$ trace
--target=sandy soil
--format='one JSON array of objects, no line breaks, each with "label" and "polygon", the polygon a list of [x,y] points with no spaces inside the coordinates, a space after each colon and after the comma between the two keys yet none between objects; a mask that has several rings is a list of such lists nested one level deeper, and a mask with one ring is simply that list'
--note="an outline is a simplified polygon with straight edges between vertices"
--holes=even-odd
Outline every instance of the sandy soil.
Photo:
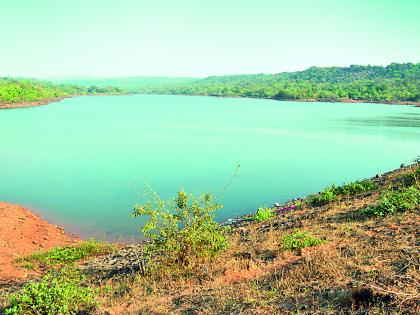
[{"label": "sandy soil", "polygon": [[51,224],[21,206],[0,202],[0,287],[2,283],[13,282],[33,276],[34,272],[18,266],[14,261],[18,258],[42,250],[47,250],[57,246],[61,246],[71,244],[79,241],[80,239],[74,236],[68,234],[60,227]]}]

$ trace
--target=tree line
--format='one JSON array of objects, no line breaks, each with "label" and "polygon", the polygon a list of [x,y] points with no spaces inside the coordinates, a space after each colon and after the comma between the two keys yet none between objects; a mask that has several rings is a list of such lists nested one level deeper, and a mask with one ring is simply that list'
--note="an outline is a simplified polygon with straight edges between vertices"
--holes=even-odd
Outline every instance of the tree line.
[{"label": "tree line", "polygon": [[211,76],[203,79],[183,78],[132,78],[118,78],[102,80],[86,80],[79,84],[72,81],[57,83],[46,82],[28,79],[0,78],[0,103],[8,103],[29,102],[78,95],[114,94],[129,93],[199,95],[237,97],[245,97],[266,98],[282,100],[355,101],[378,102],[420,102],[420,64],[407,63],[403,64],[393,63],[385,67],[379,66],[364,66],[354,65],[347,67],[312,67],[304,71],[286,72],[275,74],[261,74],[218,76]]},{"label": "tree line", "polygon": [[105,93],[110,94],[123,93],[121,89],[113,87],[96,87],[98,86],[85,87],[74,85],[62,84],[56,85],[51,83],[34,80],[24,79],[0,78],[0,103],[7,104],[11,103],[32,102],[41,101],[76,95],[92,95]]},{"label": "tree line", "polygon": [[385,102],[420,102],[420,64],[407,63],[403,64],[393,63],[385,67],[379,66],[362,66],[354,65],[347,67],[312,67],[303,71],[274,74],[241,75],[225,76],[213,76],[191,82],[187,84],[173,85],[167,85],[150,88],[142,88],[138,91],[142,93],[198,95],[251,97],[262,98],[268,98],[282,100],[304,100],[337,101],[347,100]]}]

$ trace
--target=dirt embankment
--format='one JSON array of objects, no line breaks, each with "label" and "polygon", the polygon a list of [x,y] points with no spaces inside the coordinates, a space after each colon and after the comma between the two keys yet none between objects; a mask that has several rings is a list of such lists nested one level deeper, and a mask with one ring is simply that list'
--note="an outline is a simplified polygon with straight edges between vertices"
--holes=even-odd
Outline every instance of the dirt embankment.
[{"label": "dirt embankment", "polygon": [[79,241],[78,237],[67,234],[61,227],[51,224],[21,206],[0,202],[0,284],[25,278],[32,276],[37,273],[20,267],[14,262],[17,258],[25,256],[40,250],[46,250],[58,246],[68,245]]},{"label": "dirt embankment", "polygon": [[56,97],[58,98],[53,98],[36,101],[30,102],[9,103],[5,104],[6,103],[0,103],[0,109],[22,108],[27,107],[32,107],[46,105],[53,102],[58,102],[68,97]]}]

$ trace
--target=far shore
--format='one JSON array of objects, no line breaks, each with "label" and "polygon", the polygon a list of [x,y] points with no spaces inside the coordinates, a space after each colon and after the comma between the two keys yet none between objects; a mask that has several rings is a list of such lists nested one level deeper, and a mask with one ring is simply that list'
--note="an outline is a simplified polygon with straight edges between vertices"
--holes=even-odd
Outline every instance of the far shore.
[{"label": "far shore", "polygon": [[6,103],[0,103],[0,109],[7,109],[20,108],[41,106],[60,101],[67,98],[71,98],[81,96],[104,96],[127,95],[163,95],[186,96],[207,96],[211,97],[234,98],[243,98],[260,99],[264,99],[278,101],[307,102],[334,103],[362,103],[394,105],[409,105],[417,107],[420,107],[420,102],[402,101],[381,101],[365,100],[343,99],[337,100],[303,99],[279,99],[264,97],[238,96],[234,96],[199,94],[157,94],[149,93],[145,94],[141,93],[127,93],[115,94],[99,93],[101,94],[81,95],[73,95],[62,97],[53,98],[30,102]]},{"label": "far shore", "polygon": [[[33,107],[47,105],[54,102],[58,102],[69,97],[58,97],[56,98],[51,98],[37,101],[29,102],[8,103],[4,104],[0,103],[0,109],[9,109],[16,108]],[[75,97],[73,96],[68,96],[71,97]]]},{"label": "far shore", "polygon": [[72,95],[54,98],[49,98],[47,99],[30,102],[5,103],[0,103],[0,109],[9,109],[18,108],[33,107],[47,105],[51,103],[59,102],[63,100],[68,98],[72,98],[82,96],[101,96],[130,95],[126,93],[119,93],[121,94],[114,93],[110,94],[106,93],[99,93],[97,94],[91,94],[83,95],[85,94],[76,95]]},{"label": "far shore", "polygon": [[290,102],[306,102],[310,103],[314,102],[321,103],[362,103],[371,104],[394,105],[407,105],[416,107],[420,107],[420,102],[402,101],[385,101],[363,100],[345,99],[335,100],[315,99],[317,98],[307,99],[279,99],[267,97],[238,96],[232,96],[212,94],[169,94],[161,93],[163,94],[151,93],[134,93],[131,95],[155,95],[178,96],[189,96],[193,97],[201,96],[221,98],[233,98],[256,99],[260,99],[276,101],[283,102],[283,101]]}]

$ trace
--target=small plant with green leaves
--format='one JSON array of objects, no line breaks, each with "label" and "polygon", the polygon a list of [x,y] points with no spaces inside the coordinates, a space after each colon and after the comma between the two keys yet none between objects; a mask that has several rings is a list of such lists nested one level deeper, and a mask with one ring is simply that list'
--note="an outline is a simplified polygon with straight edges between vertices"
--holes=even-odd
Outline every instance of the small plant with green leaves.
[{"label": "small plant with green leaves", "polygon": [[377,186],[374,181],[373,181],[369,179],[367,180],[363,180],[350,183],[335,188],[335,194],[340,195],[355,195],[368,191],[370,191],[376,188]]},{"label": "small plant with green leaves", "polygon": [[412,171],[408,173],[408,174],[404,176],[404,183],[406,186],[417,185],[419,188],[420,186],[420,167],[417,167]]},{"label": "small plant with green leaves", "polygon": [[27,257],[21,258],[16,261],[21,262],[37,262],[49,265],[66,264],[73,263],[77,261],[88,257],[93,256],[111,253],[116,249],[115,245],[111,244],[103,243],[93,240],[88,240],[72,246],[57,247],[51,250],[44,252],[39,252],[31,255]]},{"label": "small plant with green leaves", "polygon": [[20,265],[20,266],[25,269],[30,270],[36,269],[35,268],[35,267],[34,263],[30,262],[25,262]]},{"label": "small plant with green leaves", "polygon": [[67,269],[63,269],[58,272],[53,272],[46,275],[38,282],[28,282],[24,287],[21,292],[10,296],[10,306],[5,310],[5,314],[10,315],[64,314],[62,315],[86,313],[94,310],[97,305],[95,298],[96,291],[85,285],[85,277],[77,271]]},{"label": "small plant with green leaves", "polygon": [[261,221],[265,221],[272,217],[273,217],[275,208],[264,207],[260,207],[257,211],[251,218],[256,221],[263,222]]},{"label": "small plant with green leaves", "polygon": [[282,238],[282,250],[287,251],[294,251],[299,250],[306,247],[316,246],[321,244],[325,242],[324,241],[316,237],[311,236],[306,233],[307,232],[301,231],[295,231],[294,233],[286,235]]},{"label": "small plant with green leaves", "polygon": [[321,192],[315,195],[309,197],[308,201],[310,205],[315,206],[320,206],[325,205],[336,200],[338,196],[337,197],[336,191],[336,187],[334,185],[326,187],[323,192]]},{"label": "small plant with green leaves", "polygon": [[376,205],[370,205],[362,210],[361,213],[366,216],[378,216],[383,217],[389,215],[411,211],[419,209],[420,205],[420,191],[418,186],[411,186],[407,188],[403,188],[399,190],[395,190],[387,189],[382,192],[379,200]]},{"label": "small plant with green leaves", "polygon": [[342,186],[336,186],[334,185],[326,187],[323,191],[315,195],[310,196],[308,199],[308,203],[312,206],[320,206],[325,205],[334,201],[338,199],[339,196],[344,195],[356,195],[368,191],[375,189],[377,186],[375,182],[369,179],[367,180],[358,181],[346,184]]},{"label": "small plant with green leaves", "polygon": [[143,205],[136,205],[131,215],[135,217],[142,216],[149,216],[148,222],[142,227],[141,232],[151,241],[145,247],[146,253],[152,256],[160,255],[166,259],[171,263],[175,263],[179,265],[186,266],[196,260],[212,258],[227,248],[228,244],[226,236],[226,229],[218,224],[215,220],[215,212],[222,207],[221,205],[214,203],[210,194],[203,195],[198,198],[181,191],[176,198],[169,202],[165,202],[159,198],[155,192],[153,192],[153,205],[150,201]]}]

